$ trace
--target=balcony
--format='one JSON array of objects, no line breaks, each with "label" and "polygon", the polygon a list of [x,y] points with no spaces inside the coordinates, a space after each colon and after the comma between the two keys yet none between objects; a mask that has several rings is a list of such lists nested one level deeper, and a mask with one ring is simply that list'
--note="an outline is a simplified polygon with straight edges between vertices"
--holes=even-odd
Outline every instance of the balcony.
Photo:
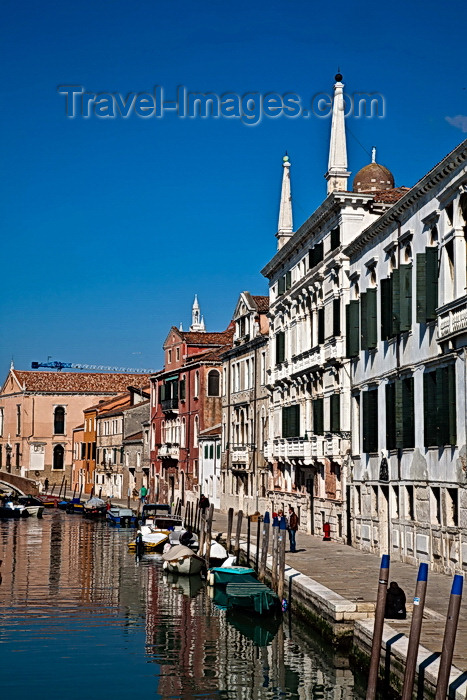
[{"label": "balcony", "polygon": [[438,309],[438,342],[445,340],[458,334],[462,334],[467,332],[467,296],[463,296]]},{"label": "balcony", "polygon": [[334,434],[326,434],[324,441],[324,447],[326,456],[332,457],[333,456],[340,456],[340,446],[341,441],[339,437]]},{"label": "balcony", "polygon": [[324,361],[339,360],[343,359],[345,355],[345,351],[344,342],[342,338],[332,338],[325,343],[324,348]]},{"label": "balcony", "polygon": [[232,464],[236,464],[241,463],[248,465],[250,458],[250,446],[242,444],[240,445],[231,445],[231,460]]},{"label": "balcony", "polygon": [[161,445],[158,451],[158,456],[161,458],[168,458],[178,460],[179,458],[180,449],[178,444],[165,443]]},{"label": "balcony", "polygon": [[311,443],[303,438],[276,438],[272,442],[265,443],[264,452],[265,459],[271,459],[276,458],[280,460],[287,460],[296,459],[307,460],[311,459]]},{"label": "balcony", "polygon": [[163,412],[168,413],[176,411],[178,411],[178,398],[171,398],[169,399],[165,399],[161,401],[161,407]]},{"label": "balcony", "polygon": [[323,348],[320,345],[303,352],[293,357],[292,362],[291,374],[297,374],[321,366],[324,360]]},{"label": "balcony", "polygon": [[285,361],[279,364],[273,369],[271,373],[271,377],[272,383],[275,383],[289,377],[290,373],[289,362]]}]

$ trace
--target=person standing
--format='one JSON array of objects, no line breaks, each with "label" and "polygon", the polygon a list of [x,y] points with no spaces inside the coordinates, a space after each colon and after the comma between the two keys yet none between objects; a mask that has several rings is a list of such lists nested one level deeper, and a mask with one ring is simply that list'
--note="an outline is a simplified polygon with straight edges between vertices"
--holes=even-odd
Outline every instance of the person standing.
[{"label": "person standing", "polygon": [[148,491],[144,483],[140,489],[140,497],[141,505],[144,505],[145,501],[146,503],[146,498]]},{"label": "person standing", "polygon": [[292,506],[289,506],[288,530],[289,534],[290,546],[290,552],[292,553],[296,552],[296,533],[298,529],[298,518]]},{"label": "person standing", "polygon": [[206,514],[206,510],[209,508],[210,504],[209,499],[203,494],[201,494],[199,503],[199,507],[201,511],[203,518]]},{"label": "person standing", "polygon": [[44,493],[46,493],[48,492],[49,484],[48,478],[46,478],[44,482]]},{"label": "person standing", "polygon": [[406,619],[407,614],[406,609],[406,597],[402,588],[394,581],[392,581],[387,591],[385,614],[385,618],[394,619]]}]

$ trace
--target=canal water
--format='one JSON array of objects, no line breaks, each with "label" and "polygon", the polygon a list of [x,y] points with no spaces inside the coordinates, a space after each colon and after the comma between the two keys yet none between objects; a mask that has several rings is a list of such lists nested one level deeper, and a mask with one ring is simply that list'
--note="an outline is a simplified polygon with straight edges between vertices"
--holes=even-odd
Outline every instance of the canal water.
[{"label": "canal water", "polygon": [[333,700],[360,698],[354,687],[354,679],[345,656],[334,654],[286,616],[278,625],[220,611],[211,598],[210,591],[200,579],[168,576],[163,572],[160,557],[154,554],[146,555],[139,561],[128,550],[127,544],[134,536],[134,531],[113,528],[105,523],[91,523],[77,515],[68,515],[59,511],[45,511],[43,519],[30,518],[19,521],[0,521],[0,552],[2,581],[0,585],[0,684],[2,697],[18,700],[93,700],[106,696],[127,700],[137,697],[145,700],[206,698],[251,699],[323,698]]}]

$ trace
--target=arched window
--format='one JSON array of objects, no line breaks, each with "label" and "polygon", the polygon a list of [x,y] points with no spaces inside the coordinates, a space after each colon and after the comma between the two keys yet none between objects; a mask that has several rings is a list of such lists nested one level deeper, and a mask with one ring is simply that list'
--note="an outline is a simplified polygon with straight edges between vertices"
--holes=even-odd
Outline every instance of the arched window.
[{"label": "arched window", "polygon": [[54,411],[54,434],[65,434],[65,409],[61,406],[57,406]]},{"label": "arched window", "polygon": [[64,449],[62,445],[55,445],[53,452],[53,469],[62,470],[64,467]]},{"label": "arched window", "polygon": [[180,447],[184,448],[186,444],[186,420],[183,416],[181,426],[180,444]]},{"label": "arched window", "polygon": [[194,421],[193,443],[193,446],[196,447],[198,446],[199,423],[199,419],[198,416],[195,416]]},{"label": "arched window", "polygon": [[208,374],[208,396],[215,396],[215,397],[219,396],[220,380],[220,376],[219,371],[215,370],[211,370]]},{"label": "arched window", "polygon": [[194,392],[194,396],[197,397],[199,396],[199,371],[197,370],[195,374]]}]

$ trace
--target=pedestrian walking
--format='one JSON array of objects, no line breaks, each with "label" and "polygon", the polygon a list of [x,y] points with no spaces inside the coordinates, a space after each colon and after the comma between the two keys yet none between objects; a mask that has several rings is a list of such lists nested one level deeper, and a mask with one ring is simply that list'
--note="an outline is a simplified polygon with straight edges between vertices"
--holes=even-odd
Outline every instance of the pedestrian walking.
[{"label": "pedestrian walking", "polygon": [[49,481],[47,477],[44,482],[44,492],[47,493],[49,486]]},{"label": "pedestrian walking", "polygon": [[145,485],[142,485],[140,489],[140,497],[141,505],[144,505],[145,501],[146,503],[146,498],[148,491]]},{"label": "pedestrian walking", "polygon": [[296,533],[298,529],[298,518],[292,506],[289,506],[288,528],[290,545],[290,552],[292,553],[296,552]]}]

